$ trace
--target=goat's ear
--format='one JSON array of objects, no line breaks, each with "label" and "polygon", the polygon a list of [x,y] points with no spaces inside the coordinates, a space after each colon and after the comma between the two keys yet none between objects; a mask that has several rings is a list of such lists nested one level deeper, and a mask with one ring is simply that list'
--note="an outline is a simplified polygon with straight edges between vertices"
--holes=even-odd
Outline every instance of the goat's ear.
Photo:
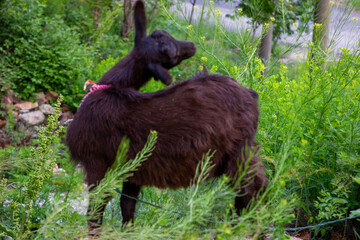
[{"label": "goat's ear", "polygon": [[144,5],[142,1],[138,0],[135,4],[134,11],[135,30],[135,46],[140,43],[141,39],[143,39],[145,36],[146,38],[146,17],[145,12]]},{"label": "goat's ear", "polygon": [[152,73],[154,77],[155,80],[161,80],[165,85],[169,85],[172,81],[172,78],[167,69],[163,67],[159,64],[154,64],[150,63],[148,66],[148,68]]}]

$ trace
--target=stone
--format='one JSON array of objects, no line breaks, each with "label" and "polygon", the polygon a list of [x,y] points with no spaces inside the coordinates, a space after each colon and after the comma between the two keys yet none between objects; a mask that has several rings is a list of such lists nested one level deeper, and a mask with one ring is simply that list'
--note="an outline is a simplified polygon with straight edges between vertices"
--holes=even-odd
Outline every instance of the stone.
[{"label": "stone", "polygon": [[38,103],[34,103],[27,101],[25,102],[19,103],[14,105],[15,110],[16,109],[25,110],[30,110],[34,109],[38,107]]},{"label": "stone", "polygon": [[31,139],[37,139],[38,138],[38,134],[32,134],[30,138]]},{"label": "stone", "polygon": [[0,129],[4,127],[5,125],[6,127],[6,121],[2,120],[0,120]]},{"label": "stone", "polygon": [[49,115],[55,112],[55,110],[51,105],[47,104],[44,104],[40,106],[39,109],[41,112],[47,115]]},{"label": "stone", "polygon": [[74,118],[74,114],[71,112],[65,112],[61,115],[60,119],[60,123],[62,123],[62,124],[66,122],[66,121]]},{"label": "stone", "polygon": [[34,99],[36,99],[39,105],[39,106],[47,102],[48,100],[46,98],[45,94],[42,92],[38,92],[40,93],[36,93],[34,97]]},{"label": "stone", "polygon": [[20,114],[19,118],[20,120],[21,121],[28,125],[34,125],[42,123],[45,119],[45,115],[40,111],[34,111],[32,112],[27,113],[23,114]]},{"label": "stone", "polygon": [[21,109],[23,110],[19,110],[18,113],[21,114],[27,113],[31,111],[27,109]]},{"label": "stone", "polygon": [[34,98],[34,99],[38,100],[42,98],[45,98],[45,96],[44,92],[37,92],[39,93],[35,93]]},{"label": "stone", "polygon": [[70,106],[66,105],[67,104],[62,104],[61,108],[63,112],[68,112],[70,110]]},{"label": "stone", "polygon": [[2,103],[7,107],[10,107],[13,103],[13,98],[10,96],[6,96],[2,99]]},{"label": "stone", "polygon": [[6,94],[1,101],[1,103],[3,103],[6,107],[7,108],[8,108],[13,105],[20,102],[20,99],[18,97],[17,98],[13,92],[10,92],[6,93]]},{"label": "stone", "polygon": [[12,114],[15,118],[16,120],[19,116],[19,112],[17,111],[12,111]]},{"label": "stone", "polygon": [[59,94],[53,91],[48,91],[46,94],[45,98],[48,100],[56,100],[59,96]]},{"label": "stone", "polygon": [[11,89],[9,85],[5,84],[4,84],[1,89],[5,91],[8,90],[10,90]]}]

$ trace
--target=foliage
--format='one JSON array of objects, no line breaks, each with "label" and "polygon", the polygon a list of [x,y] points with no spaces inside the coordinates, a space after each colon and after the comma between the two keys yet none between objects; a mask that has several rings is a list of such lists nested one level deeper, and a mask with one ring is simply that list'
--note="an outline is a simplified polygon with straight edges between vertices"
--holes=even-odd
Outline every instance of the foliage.
[{"label": "foliage", "polygon": [[119,60],[119,58],[114,58],[110,55],[109,54],[108,58],[103,60],[96,65],[96,67],[90,70],[90,74],[89,74],[91,79],[96,80],[100,79],[104,73],[105,73],[113,67]]},{"label": "foliage", "polygon": [[338,186],[334,186],[335,188],[331,193],[326,190],[321,190],[320,195],[314,205],[318,210],[319,208],[319,213],[317,217],[320,220],[330,220],[343,218],[347,213],[348,209],[347,208],[348,201],[346,200],[349,198],[348,194],[348,190],[346,190],[344,186],[340,185]]},{"label": "foliage", "polygon": [[[189,188],[176,190],[149,188],[142,189],[140,199],[162,206],[162,210],[138,203],[134,226],[122,228],[120,207],[118,203],[120,196],[112,191],[114,185],[120,186],[131,169],[138,165],[128,166],[122,161],[109,172],[102,191],[114,196],[106,208],[101,239],[127,238],[132,239],[191,239],[200,238],[233,239],[250,236],[255,238],[272,231],[275,238],[284,239],[284,226],[313,224],[359,213],[360,203],[360,167],[359,163],[360,141],[360,58],[359,49],[341,49],[338,59],[331,58],[331,49],[324,52],[311,42],[307,44],[309,57],[303,62],[283,64],[274,61],[268,69],[268,75],[264,75],[265,66],[256,56],[258,39],[253,39],[249,29],[235,33],[227,32],[221,19],[223,15],[212,2],[208,2],[209,12],[202,11],[199,21],[189,25],[188,21],[177,19],[176,14],[186,14],[178,3],[173,6],[174,12],[168,12],[170,1],[159,1],[156,12],[149,30],[164,29],[178,39],[188,38],[197,45],[197,54],[170,71],[174,80],[179,81],[189,78],[205,66],[209,72],[231,76],[244,86],[256,90],[259,94],[260,118],[257,139],[261,146],[260,158],[265,162],[270,184],[264,195],[254,202],[238,216],[233,213],[234,192],[225,176],[216,180],[204,181],[206,175],[211,169],[211,152],[206,153],[198,168],[197,176]],[[29,74],[22,69],[23,59],[32,59],[36,62],[26,62],[25,66],[32,67],[37,77],[41,72],[37,67],[45,69],[47,73],[39,80],[43,86],[47,79],[60,71],[54,64],[61,64],[69,73],[60,74],[61,80],[55,83],[50,81],[49,89],[63,91],[73,106],[77,105],[82,94],[80,86],[85,79],[97,80],[132,48],[132,32],[129,39],[121,39],[118,35],[117,15],[107,6],[102,9],[100,23],[110,23],[96,32],[92,29],[91,4],[85,1],[69,1],[65,0],[45,1],[2,0],[0,19],[0,41],[5,44],[1,51],[0,66],[0,79],[15,90],[17,85],[26,87],[28,83],[16,81],[15,74]],[[21,238],[83,238],[87,235],[85,210],[77,206],[86,206],[89,197],[83,186],[82,173],[69,163],[69,155],[58,138],[48,141],[53,136],[49,133],[38,141],[38,151],[25,147],[20,148],[10,147],[0,151],[0,231],[5,235]],[[294,30],[299,17],[309,13],[291,1],[268,1],[275,4],[275,22],[282,31]],[[152,79],[141,91],[156,91],[166,86]],[[66,171],[51,175],[50,167],[54,161]],[[242,13],[258,14],[251,10],[250,1],[243,1]],[[276,50],[280,53],[293,51],[294,46],[282,45]],[[28,76],[29,86],[33,85],[37,92],[41,87]],[[122,143],[122,151],[118,160],[124,159],[126,143]],[[258,20],[267,22],[270,16],[259,14],[265,18]],[[30,97],[33,88],[26,89]],[[178,215],[172,211],[181,212],[187,216]],[[14,124],[13,120],[8,125],[9,130]],[[67,57],[65,50],[74,54]],[[105,195],[99,192],[99,201]],[[10,36],[6,41],[4,36]]]},{"label": "foliage", "polygon": [[[59,127],[57,121],[60,114],[60,104],[62,97],[60,96],[55,107],[55,113],[50,116],[48,120],[48,126],[45,128],[41,128],[39,132],[39,142],[37,148],[30,148],[30,158],[26,159],[27,173],[26,181],[20,182],[20,186],[16,186],[14,190],[6,186],[7,179],[2,176],[2,186],[3,190],[0,196],[2,208],[4,205],[5,195],[13,195],[13,199],[7,203],[8,207],[0,210],[3,211],[8,208],[10,208],[10,217],[9,214],[4,215],[2,222],[5,223],[2,227],[7,230],[5,232],[19,239],[26,238],[30,233],[36,222],[38,212],[37,209],[38,202],[36,200],[45,183],[51,175],[54,167],[56,159],[51,144],[54,143],[59,134],[64,131],[63,127]],[[0,166],[6,166],[8,163],[4,159],[0,164]],[[17,190],[19,195],[16,197]]]},{"label": "foliage", "polygon": [[346,2],[351,4],[357,12],[358,11],[360,10],[360,0],[347,0]]},{"label": "foliage", "polygon": [[78,35],[58,17],[52,18],[44,16],[44,5],[39,1],[15,1],[17,2],[6,1],[1,14],[6,17],[8,28],[5,32],[10,32],[8,38],[2,40],[4,46],[0,49],[5,59],[4,65],[9,71],[6,72],[4,77],[9,81],[11,81],[16,91],[23,98],[28,99],[33,96],[35,92],[53,90],[66,96],[66,102],[74,106],[74,96],[80,91],[85,69],[85,61],[89,54],[91,54],[91,49],[85,47],[80,44]]},{"label": "foliage", "polygon": [[10,107],[7,113],[7,119],[5,127],[5,132],[10,138],[10,143],[14,145],[18,143],[25,137],[26,137],[26,133],[22,132],[20,125],[17,130],[15,116],[13,112],[13,107]]},{"label": "foliage", "polygon": [[292,35],[297,31],[299,32],[308,31],[308,21],[312,18],[313,0],[300,1],[294,0],[289,1],[281,0],[244,0],[242,1],[233,1],[237,6],[237,10],[234,15],[228,15],[229,17],[234,18],[243,14],[251,19],[251,23],[254,31],[262,24],[270,23],[271,21],[274,25],[273,36],[275,43],[279,40],[282,34]]},{"label": "foliage", "polygon": [[[89,71],[98,61],[110,54],[122,57],[127,54],[131,46],[116,35],[105,35],[113,25],[121,4],[114,5],[113,10],[105,11],[101,19],[102,23],[95,31],[91,32],[91,46],[84,44],[83,33],[75,21],[70,20],[74,10],[73,1],[57,1],[60,5],[52,9],[53,1],[42,1],[38,0],[30,1],[19,0],[11,1],[6,0],[2,2],[0,23],[2,32],[0,39],[3,45],[0,49],[0,54],[3,55],[2,76],[20,97],[27,99],[33,97],[35,92],[50,90],[55,91],[65,96],[65,102],[72,107],[77,107],[82,95],[82,85],[86,79],[90,77]],[[92,10],[82,3],[77,2],[80,7],[77,13],[84,21],[85,17],[80,15]],[[100,55],[98,59],[94,58],[96,51],[101,51],[104,56]],[[119,49],[116,51],[109,51],[109,49]]]},{"label": "foliage", "polygon": [[[359,99],[360,80],[359,65],[359,51],[355,49],[341,49],[342,54],[339,60],[329,58],[331,50],[327,50],[326,55],[322,55],[322,50],[313,44],[309,43],[310,50],[306,62],[286,65],[274,63],[270,66],[268,77],[263,75],[264,67],[260,60],[255,57],[256,46],[246,43],[251,37],[248,32],[241,33],[236,36],[226,32],[218,19],[222,14],[210,5],[210,13],[214,20],[214,31],[205,37],[202,32],[207,30],[202,24],[188,26],[186,30],[190,33],[190,40],[195,41],[198,48],[197,64],[203,64],[214,73],[220,73],[232,76],[245,86],[255,89],[260,94],[260,123],[258,133],[258,141],[262,144],[263,153],[262,157],[268,162],[267,167],[270,176],[274,175],[274,170],[278,164],[283,164],[279,160],[285,157],[289,168],[281,174],[286,180],[287,191],[296,193],[298,201],[298,208],[303,208],[307,214],[306,218],[313,222],[320,222],[325,215],[329,214],[319,200],[319,193],[323,191],[329,193],[336,192],[339,185],[347,189],[347,194],[343,195],[346,206],[342,213],[343,217],[360,206],[358,197],[359,185],[353,180],[360,175],[359,160]],[[321,197],[330,203],[328,208],[332,211],[343,208],[333,202],[337,201],[332,193],[327,198]],[[294,47],[286,46],[283,51],[290,52]],[[327,64],[326,69],[323,68],[325,60]],[[234,49],[236,54],[232,55]]]},{"label": "foliage", "polygon": [[[307,60],[302,74],[293,79],[289,79],[286,66],[280,67],[280,73],[272,76],[265,80],[263,90],[261,94],[262,103],[262,124],[259,130],[260,141],[264,143],[263,147],[266,155],[269,156],[282,149],[289,135],[292,135],[290,154],[291,167],[289,174],[293,182],[288,186],[294,189],[302,201],[301,206],[309,215],[310,222],[323,219],[327,216],[340,217],[333,212],[340,208],[344,217],[344,211],[359,208],[359,197],[352,193],[346,194],[342,191],[342,200],[346,207],[335,204],[336,200],[332,194],[319,198],[319,192],[326,194],[337,192],[340,184],[345,189],[352,189],[351,191],[358,191],[358,185],[353,182],[353,177],[358,176],[360,172],[358,159],[359,145],[359,97],[360,75],[357,69],[359,62],[359,53],[349,54],[348,50],[343,49],[343,57],[330,64],[325,71],[322,66],[325,59]],[[308,58],[314,51],[310,49]],[[313,49],[316,46],[309,44]],[[325,208],[324,202],[328,203]]]},{"label": "foliage", "polygon": [[[93,201],[95,205],[101,205],[103,201],[114,193],[113,189],[117,186],[121,185],[125,180],[133,175],[133,172],[137,170],[140,166],[142,162],[147,160],[151,155],[155,144],[157,139],[157,135],[156,131],[151,131],[149,135],[148,139],[145,145],[141,151],[137,153],[134,159],[127,160],[127,153],[129,145],[129,139],[123,138],[118,149],[116,160],[110,169],[106,173],[104,178],[96,188],[90,194],[89,198]],[[88,213],[88,215],[92,216],[96,214],[97,209],[95,207],[93,212]]]}]

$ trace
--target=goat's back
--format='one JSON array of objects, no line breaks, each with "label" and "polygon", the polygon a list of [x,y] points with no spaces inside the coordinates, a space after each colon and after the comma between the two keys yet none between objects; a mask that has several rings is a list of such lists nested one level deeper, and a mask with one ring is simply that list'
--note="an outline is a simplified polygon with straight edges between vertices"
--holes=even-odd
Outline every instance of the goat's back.
[{"label": "goat's back", "polygon": [[[226,174],[233,175],[238,168],[237,157],[242,161],[242,153],[246,147],[253,144],[258,122],[258,105],[253,91],[239,85],[234,79],[219,75],[208,75],[194,78],[155,93],[140,94],[134,91],[125,94],[122,90],[108,89],[91,94],[81,107],[70,127],[67,141],[74,159],[86,165],[96,166],[96,161],[106,161],[110,166],[113,162],[122,136],[127,135],[130,139],[129,159],[134,158],[136,154],[144,145],[150,130],[156,130],[158,134],[158,139],[155,150],[150,158],[142,164],[138,171],[128,181],[140,186],[149,185],[163,188],[168,187],[174,188],[188,186],[195,173],[196,166],[208,149],[217,150],[213,160],[216,166],[211,174],[215,175]],[[82,136],[73,137],[77,134]]]}]

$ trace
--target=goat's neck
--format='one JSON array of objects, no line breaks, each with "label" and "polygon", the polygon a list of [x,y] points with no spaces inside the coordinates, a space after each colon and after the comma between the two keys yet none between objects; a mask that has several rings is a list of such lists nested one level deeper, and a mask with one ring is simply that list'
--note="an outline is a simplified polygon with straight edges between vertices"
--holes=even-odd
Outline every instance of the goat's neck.
[{"label": "goat's neck", "polygon": [[98,82],[98,84],[110,84],[117,88],[134,88],[137,90],[148,81],[151,77],[148,71],[145,66],[145,60],[137,58],[133,51],[129,54],[108,71],[104,75]]}]

